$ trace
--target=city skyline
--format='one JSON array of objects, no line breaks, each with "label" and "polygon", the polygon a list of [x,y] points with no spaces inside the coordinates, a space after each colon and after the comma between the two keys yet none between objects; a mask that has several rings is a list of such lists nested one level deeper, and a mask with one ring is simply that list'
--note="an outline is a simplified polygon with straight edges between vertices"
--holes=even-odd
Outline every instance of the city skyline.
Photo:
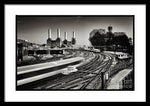
[{"label": "city skyline", "polygon": [[103,17],[99,16],[99,17],[92,16],[88,17],[78,16],[70,16],[72,17],[66,16],[59,16],[55,17],[53,16],[45,17],[39,16],[35,17],[29,16],[17,16],[17,38],[20,39],[28,40],[30,42],[40,44],[46,44],[46,41],[48,37],[48,29],[51,29],[51,37],[54,41],[57,37],[57,28],[60,28],[60,36],[61,40],[64,40],[64,33],[67,32],[67,40],[69,40],[70,41],[73,35],[73,33],[74,31],[76,35],[77,45],[90,45],[89,39],[89,35],[92,30],[95,29],[105,29],[106,33],[108,31],[107,28],[107,27],[111,25],[113,28],[112,32],[124,32],[128,35],[127,36],[132,38],[133,40],[133,17],[131,16],[127,17],[121,16],[123,17]]}]

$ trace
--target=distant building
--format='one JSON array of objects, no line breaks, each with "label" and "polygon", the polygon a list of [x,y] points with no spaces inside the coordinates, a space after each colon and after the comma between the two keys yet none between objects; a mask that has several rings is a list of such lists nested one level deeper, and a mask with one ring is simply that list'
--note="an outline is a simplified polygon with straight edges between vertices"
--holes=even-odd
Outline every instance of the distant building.
[{"label": "distant building", "polygon": [[51,29],[48,29],[48,37],[47,42],[47,46],[51,46],[51,40],[52,42],[51,35]]},{"label": "distant building", "polygon": [[[23,50],[22,51],[22,55],[24,55],[22,56],[27,55],[27,51],[28,47],[32,44],[26,40],[18,39],[17,40],[17,48],[20,48],[16,50]],[[21,46],[20,47],[20,45],[21,45]],[[17,51],[17,52],[18,52],[19,51]]]},{"label": "distant building", "polygon": [[17,61],[23,61],[23,43],[21,43],[17,42]]},{"label": "distant building", "polygon": [[17,40],[17,61],[23,61],[23,56],[27,56],[28,55],[28,51],[31,50],[39,50],[44,48],[39,44],[33,43],[32,43],[26,40],[18,39]]},{"label": "distant building", "polygon": [[112,26],[108,26],[108,32],[106,34],[106,38],[108,38],[108,40],[112,40],[114,37],[114,33],[112,32],[113,28]]},{"label": "distant building", "polygon": [[68,41],[67,38],[67,32],[64,32],[64,40],[62,41],[60,37],[60,29],[57,29],[57,36],[56,40],[52,40],[51,37],[51,29],[48,29],[48,33],[47,46],[49,46],[51,48],[55,48],[68,47],[73,47],[71,46],[75,45],[76,41],[75,36],[75,32],[73,32],[73,34],[72,41]]},{"label": "distant building", "polygon": [[48,33],[47,46],[49,46],[51,48],[55,48],[56,47],[60,48],[62,43],[60,36],[60,29],[57,29],[57,39],[56,40],[52,40],[51,37],[51,29],[48,29]]},{"label": "distant building", "polygon": [[114,36],[122,36],[127,34],[124,32],[114,32]]},{"label": "distant building", "polygon": [[75,32],[73,32],[72,42],[71,40],[72,45],[75,45],[76,43]]}]

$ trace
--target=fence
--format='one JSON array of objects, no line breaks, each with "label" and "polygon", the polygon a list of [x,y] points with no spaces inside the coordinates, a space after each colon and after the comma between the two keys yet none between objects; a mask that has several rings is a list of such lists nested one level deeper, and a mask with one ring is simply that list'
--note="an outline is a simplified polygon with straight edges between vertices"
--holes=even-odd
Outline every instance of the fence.
[{"label": "fence", "polygon": [[[102,83],[101,86],[102,84],[102,89],[105,89],[110,81],[110,80],[114,75],[120,71],[129,67],[132,65],[132,60],[124,60],[118,63],[114,66],[109,67],[111,68],[104,70],[106,71],[101,72]],[[129,76],[130,78],[132,77],[130,76]]]},{"label": "fence", "polygon": [[133,77],[134,79],[133,71],[134,70],[130,71],[130,73],[122,79],[119,83],[119,89],[126,90],[126,89],[129,90],[133,90],[134,88],[133,84],[134,85]]}]

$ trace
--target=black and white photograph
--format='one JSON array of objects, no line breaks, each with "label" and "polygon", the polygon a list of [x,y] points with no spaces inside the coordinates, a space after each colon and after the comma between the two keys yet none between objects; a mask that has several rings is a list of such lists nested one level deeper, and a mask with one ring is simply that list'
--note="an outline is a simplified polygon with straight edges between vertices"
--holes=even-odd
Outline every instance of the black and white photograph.
[{"label": "black and white photograph", "polygon": [[73,16],[21,16],[17,15],[16,18],[17,50],[17,62],[17,73],[16,77],[17,81],[17,90],[134,90],[134,42],[133,44],[134,36],[134,26],[133,28],[134,20],[134,16],[130,16],[126,15],[122,16],[110,16],[112,15],[104,16],[91,16],[93,15],[85,16],[87,15]]},{"label": "black and white photograph", "polygon": [[5,5],[5,47],[5,56],[4,87],[5,101],[12,102],[63,102],[67,101],[72,102],[76,101],[79,102],[130,102],[137,101],[142,102],[146,100],[146,81],[145,58],[146,22],[146,5],[97,5],[99,4],[91,5],[51,5],[47,4],[43,5],[21,5]]}]

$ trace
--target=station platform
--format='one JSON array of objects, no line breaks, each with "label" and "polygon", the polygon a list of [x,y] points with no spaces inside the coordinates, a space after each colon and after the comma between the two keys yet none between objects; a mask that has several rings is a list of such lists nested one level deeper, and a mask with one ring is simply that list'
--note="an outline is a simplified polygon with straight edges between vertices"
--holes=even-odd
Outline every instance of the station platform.
[{"label": "station platform", "polygon": [[106,89],[120,89],[120,82],[134,69],[131,68],[129,69],[125,69],[119,72],[112,78],[111,79]]},{"label": "station platform", "polygon": [[17,86],[18,86],[29,83],[35,81],[43,79],[57,74],[62,73],[62,71],[66,70],[66,67],[70,65],[76,65],[77,67],[77,63],[78,65],[81,61],[85,60],[81,57],[73,57],[75,58],[64,59],[66,60],[61,60],[53,62],[49,62],[45,63],[37,64],[27,66],[17,67]]},{"label": "station platform", "polygon": [[44,69],[49,68],[60,66],[66,64],[67,64],[78,61],[82,61],[84,59],[81,57],[73,57],[75,58],[71,58],[63,60],[56,61],[52,62],[49,62],[37,64],[25,66],[17,67],[17,72],[18,76],[20,74],[22,74],[35,71]]}]

